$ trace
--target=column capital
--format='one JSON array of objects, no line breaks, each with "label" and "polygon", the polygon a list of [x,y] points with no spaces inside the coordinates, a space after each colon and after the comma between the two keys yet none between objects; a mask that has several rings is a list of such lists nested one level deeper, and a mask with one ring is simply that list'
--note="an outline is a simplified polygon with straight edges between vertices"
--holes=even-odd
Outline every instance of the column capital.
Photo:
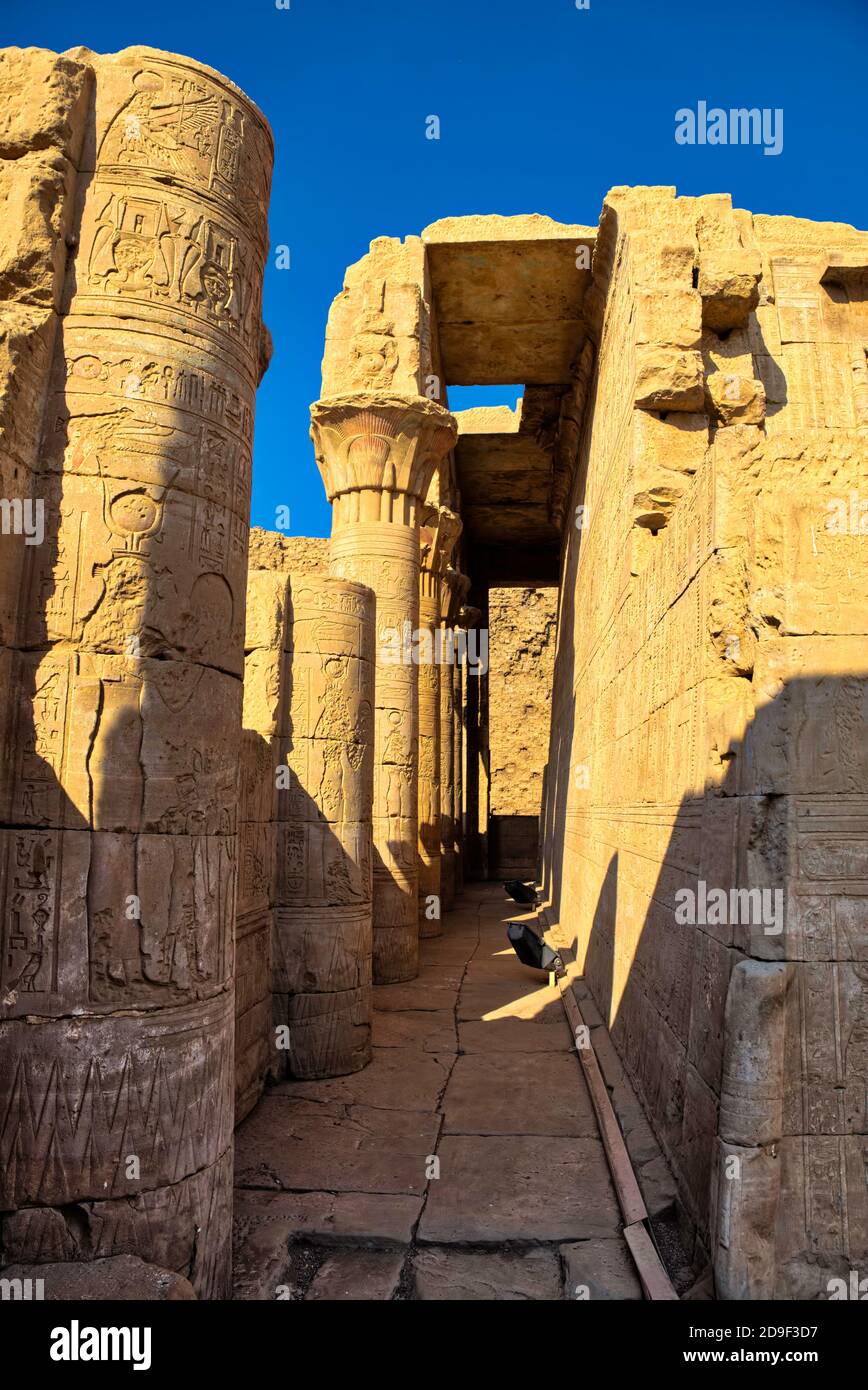
[{"label": "column capital", "polygon": [[361,392],[321,399],[311,406],[311,433],[317,461],[330,502],[347,494],[364,492],[401,494],[417,502],[424,498],[436,466],[454,443],[458,431],[455,419],[445,407],[425,397],[404,396],[375,392]]},{"label": "column capital", "polygon": [[457,619],[457,625],[467,630],[474,629],[478,627],[482,617],[482,609],[478,607],[469,605],[461,605]]},{"label": "column capital", "polygon": [[463,522],[458,514],[445,506],[434,504],[423,507],[420,518],[421,569],[438,578],[444,577],[463,527]]},{"label": "column capital", "polygon": [[458,620],[458,614],[470,588],[471,579],[449,564],[443,575],[443,583],[441,589],[441,620],[447,624],[455,626]]}]

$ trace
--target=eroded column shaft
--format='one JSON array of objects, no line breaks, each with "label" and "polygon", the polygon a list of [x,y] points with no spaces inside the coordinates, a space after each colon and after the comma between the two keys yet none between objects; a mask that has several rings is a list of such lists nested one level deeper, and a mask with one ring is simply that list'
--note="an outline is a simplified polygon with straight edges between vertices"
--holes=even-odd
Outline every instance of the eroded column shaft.
[{"label": "eroded column shaft", "polygon": [[418,792],[419,928],[420,937],[438,936],[442,931],[439,821],[440,817],[440,670],[434,655],[436,638],[439,630],[439,575],[424,566],[420,577],[419,650],[419,779]]},{"label": "eroded column shaft", "polygon": [[372,879],[371,812],[373,791],[374,603],[372,591],[359,584],[331,576],[291,577],[285,691],[281,720],[281,742],[287,749],[287,785],[278,787],[277,863],[273,981],[276,1025],[288,1025],[288,1048],[282,1051],[290,1075],[306,1079],[356,1072],[369,1062],[372,1000]]},{"label": "eroded column shaft", "polygon": [[254,397],[258,378],[271,138],[263,119],[240,92],[215,73],[187,60],[138,48],[107,57],[78,53],[96,73],[96,100],[81,159],[77,246],[62,340],[55,353],[40,458],[47,539],[28,553],[27,628],[16,671],[15,762],[8,768],[10,829],[4,830],[0,888],[6,907],[0,1040],[0,1203],[4,1259],[93,1258],[127,1252],[188,1274],[201,1297],[228,1294],[233,1100],[233,936],[246,558]]},{"label": "eroded column shaft", "polygon": [[456,661],[453,672],[454,746],[454,765],[455,773],[453,822],[455,865],[455,888],[456,894],[462,890],[464,885],[464,723],[464,679],[462,666]]},{"label": "eroded column shaft", "polygon": [[444,661],[440,671],[440,769],[441,797],[440,814],[441,892],[444,911],[453,908],[457,887],[456,838],[459,827],[456,823],[456,798],[460,777],[460,750],[457,737],[456,674],[460,669],[458,646],[455,639],[455,626],[461,602],[469,587],[469,580],[450,565],[446,569],[441,580],[441,649],[444,654]]},{"label": "eroded column shaft", "polygon": [[442,932],[441,843],[441,745],[440,690],[449,673],[441,670],[443,652],[440,640],[441,612],[445,570],[460,531],[460,519],[446,507],[434,505],[427,508],[422,515],[419,634],[416,646],[419,670],[419,927],[421,937],[437,936]]},{"label": "eroded column shaft", "polygon": [[[439,825],[441,897],[444,912],[453,908],[456,891],[455,876],[454,812],[455,780],[454,694],[453,673],[451,665],[445,665],[440,672],[440,820]],[[441,626],[441,642],[445,645],[448,640],[448,624],[444,622]]]},{"label": "eroded column shaft", "polygon": [[419,668],[412,656],[412,639],[419,626],[419,506],[438,461],[455,440],[454,420],[444,408],[425,398],[403,398],[361,393],[351,397],[333,397],[312,407],[312,431],[318,462],[333,509],[331,564],[333,574],[356,580],[374,590],[376,609],[376,649],[373,818],[373,977],[376,984],[411,979],[418,970],[418,796]]}]

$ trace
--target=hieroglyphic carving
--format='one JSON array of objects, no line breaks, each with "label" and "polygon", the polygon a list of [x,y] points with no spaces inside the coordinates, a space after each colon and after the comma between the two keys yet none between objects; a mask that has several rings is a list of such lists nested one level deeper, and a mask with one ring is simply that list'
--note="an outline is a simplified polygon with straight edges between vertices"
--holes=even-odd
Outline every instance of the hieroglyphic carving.
[{"label": "hieroglyphic carving", "polygon": [[[460,809],[456,812],[456,801],[460,796],[460,753],[458,741],[458,725],[460,718],[460,663],[455,661],[442,667],[440,673],[440,816],[441,896],[443,909],[447,911],[452,908],[457,890],[456,839],[460,831]],[[470,586],[470,579],[448,564],[442,577],[440,614],[443,651],[454,649],[454,631],[459,611]]]},{"label": "hieroglyphic carving", "polygon": [[272,953],[275,892],[277,773],[282,760],[278,738],[285,696],[287,624],[289,605],[287,575],[254,567],[248,578],[245,642],[244,700],[241,756],[238,769],[239,833],[239,860],[235,928],[235,1120],[238,1125],[256,1103],[275,1060],[274,1035],[272,1028]]},{"label": "hieroglyphic carving", "polygon": [[289,1048],[281,1054],[291,1074],[303,1078],[349,1073],[369,1062],[372,997],[372,828],[374,732],[374,597],[364,585],[331,576],[292,576],[289,584],[286,673],[292,691],[281,716],[280,742],[286,746],[287,783],[278,790],[277,861],[274,924],[274,1018],[289,1028]]},{"label": "hieroglyphic carving", "polygon": [[312,434],[317,460],[333,509],[331,572],[369,586],[376,596],[376,706],[374,714],[373,925],[374,981],[384,983],[414,977],[418,961],[418,773],[420,750],[418,742],[419,666],[405,657],[405,637],[418,629],[420,556],[417,512],[438,463],[455,439],[455,423],[446,410],[428,399],[360,393],[354,396],[328,398],[312,406]]},{"label": "hieroglyphic carving", "polygon": [[[174,56],[138,49],[85,59],[94,90],[81,157],[82,189],[66,244],[76,252],[61,303],[65,326],[48,372],[36,485],[46,516],[46,543],[28,548],[21,654],[14,661],[18,692],[5,714],[10,755],[0,775],[0,799],[9,828],[0,830],[0,1046],[3,1209],[34,1203],[39,1217],[19,1225],[41,1240],[57,1204],[146,1198],[177,1219],[179,1244],[195,1247],[193,1222],[212,1211],[208,1259],[193,1262],[201,1292],[226,1295],[229,1261],[212,1253],[228,1244],[227,1157],[232,1118],[232,941],[238,850],[238,769],[251,442],[255,390],[261,371],[260,301],[272,139],[259,112],[219,74]],[[159,1262],[166,1231],[144,1220],[113,1246]],[[243,894],[259,892],[267,855],[245,828]],[[196,1202],[158,1201],[160,1191],[196,1181]],[[34,70],[34,99],[44,79]]]},{"label": "hieroglyphic carving", "polygon": [[74,1201],[136,1195],[145,1184],[131,1172],[125,1156],[137,1154],[149,1190],[176,1183],[191,1173],[214,1164],[227,1149],[232,1130],[231,997],[225,994],[206,1004],[99,1018],[71,1017],[30,1026],[14,1021],[0,1023],[4,1063],[0,1077],[0,1209],[8,1211],[25,1204],[55,1206]]},{"label": "hieroglyphic carving", "polygon": [[438,936],[442,930],[441,839],[441,747],[440,686],[450,673],[441,669],[437,638],[440,631],[444,575],[462,528],[459,515],[443,505],[425,505],[420,520],[421,567],[420,571],[419,662],[419,777],[418,800],[419,822],[419,937]]},{"label": "hieroglyphic carving", "polygon": [[[587,505],[584,526],[565,535],[546,801],[546,889],[563,933],[576,939],[578,961],[678,1178],[680,1204],[704,1244],[710,1239],[718,1297],[828,1298],[830,1280],[864,1264],[868,1243],[864,1142],[866,1081],[866,757],[865,565],[853,503],[865,495],[865,452],[858,406],[863,378],[865,232],[732,211],[727,198],[680,198],[659,190],[616,190],[607,200],[595,253],[596,353],[570,506]],[[676,918],[677,895],[700,887],[781,896],[775,924],[703,913]],[[634,377],[658,374],[661,399],[684,367],[682,417],[634,409]],[[665,349],[664,334],[695,329],[699,295],[705,404],[691,398],[699,379],[696,345],[681,337],[691,360]],[[643,526],[624,504],[631,498],[643,508]]]}]

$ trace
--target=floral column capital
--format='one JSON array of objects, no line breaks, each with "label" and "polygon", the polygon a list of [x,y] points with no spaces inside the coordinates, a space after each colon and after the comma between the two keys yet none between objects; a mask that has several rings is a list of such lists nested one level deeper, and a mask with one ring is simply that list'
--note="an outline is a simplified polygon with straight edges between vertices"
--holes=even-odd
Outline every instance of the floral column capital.
[{"label": "floral column capital", "polygon": [[458,426],[447,408],[425,397],[409,397],[372,392],[361,392],[319,400],[311,406],[311,437],[328,498],[332,502],[348,493],[368,491],[403,494],[419,503],[425,496],[436,466],[455,443]]}]

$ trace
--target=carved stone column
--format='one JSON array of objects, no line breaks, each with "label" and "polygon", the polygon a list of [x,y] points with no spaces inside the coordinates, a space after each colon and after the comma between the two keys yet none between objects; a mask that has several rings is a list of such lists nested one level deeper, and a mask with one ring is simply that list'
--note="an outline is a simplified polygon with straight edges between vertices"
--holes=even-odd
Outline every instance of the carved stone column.
[{"label": "carved stone column", "polygon": [[442,933],[441,852],[441,750],[440,705],[441,671],[439,646],[443,577],[461,530],[461,519],[447,507],[427,506],[423,514],[420,534],[421,550],[419,642],[419,937],[437,936]]},{"label": "carved stone column", "polygon": [[291,578],[287,652],[280,727],[288,777],[277,794],[278,813],[274,967],[274,1022],[289,1025],[288,1048],[277,1056],[286,1059],[289,1075],[305,1079],[351,1073],[364,1067],[371,1057],[372,967],[372,871],[371,816],[373,787],[374,677],[374,598],[369,588],[341,579],[319,575]]},{"label": "carved stone column", "polygon": [[363,392],[321,400],[312,407],[312,434],[317,460],[333,510],[331,565],[333,574],[363,583],[375,592],[377,633],[374,754],[373,982],[386,983],[414,978],[418,968],[418,668],[413,659],[413,638],[419,626],[419,511],[436,465],[455,441],[455,421],[445,408],[426,398]]},{"label": "carved stone column", "polygon": [[279,761],[278,742],[282,669],[285,662],[286,630],[289,608],[287,575],[257,568],[252,554],[247,587],[242,741],[239,771],[239,808],[238,869],[235,922],[235,1067],[236,1089],[235,1117],[236,1127],[256,1104],[272,1067],[272,945],[274,932],[276,765]]},{"label": "carved stone column", "polygon": [[5,905],[0,1034],[0,1207],[6,1260],[93,1258],[127,1252],[189,1274],[200,1296],[228,1297],[233,1113],[233,928],[250,465],[255,390],[260,375],[261,295],[272,144],[264,119],[232,84],[199,64],[146,48],[109,56],[76,52],[95,71],[95,100],[83,149],[75,260],[45,415],[40,461],[47,539],[29,551],[28,618],[16,704],[10,827],[2,832],[0,891]]},{"label": "carved stone column", "polygon": [[[465,793],[466,813],[464,843],[464,866],[466,878],[472,881],[484,880],[487,876],[487,861],[486,848],[488,818],[487,761],[487,678],[468,661],[463,668],[465,723]],[[478,632],[485,619],[483,608],[476,606],[465,606],[462,612],[462,625],[468,634],[468,647],[472,639],[470,634]]]},{"label": "carved stone column", "polygon": [[455,889],[456,895],[462,891],[464,884],[464,788],[465,784],[464,771],[465,748],[464,725],[465,714],[464,705],[464,669],[460,663],[456,662],[453,669],[454,695],[453,703],[454,715],[454,737],[455,741],[454,766],[455,770],[453,823],[455,863]]},{"label": "carved stone column", "polygon": [[454,632],[458,609],[469,587],[470,580],[449,565],[444,575],[441,587],[442,646],[453,658],[440,669],[440,763],[441,803],[440,807],[441,881],[441,898],[444,911],[452,910],[457,889],[456,876],[456,781],[460,779],[455,756],[460,753],[456,735],[456,672],[461,670],[455,658]]}]

